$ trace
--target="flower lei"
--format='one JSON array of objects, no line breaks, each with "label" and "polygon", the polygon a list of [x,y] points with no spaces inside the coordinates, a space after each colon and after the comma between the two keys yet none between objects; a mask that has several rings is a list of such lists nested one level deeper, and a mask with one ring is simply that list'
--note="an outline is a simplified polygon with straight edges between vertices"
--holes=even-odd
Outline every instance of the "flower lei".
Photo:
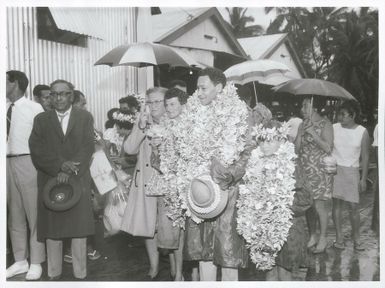
[{"label": "flower lei", "polygon": [[296,157],[293,144],[286,140],[285,129],[286,125],[278,129],[272,128],[254,127],[254,137],[262,139],[276,139],[281,141],[279,148],[275,153],[269,156],[265,156],[259,147],[253,150],[245,171],[244,184],[240,185],[240,191],[239,198],[236,205],[238,209],[237,224],[237,232],[244,237],[250,250],[250,256],[257,269],[264,270],[270,270],[275,264],[275,258],[287,239],[289,230],[292,224],[292,214],[291,207],[294,197],[294,190],[295,181],[293,177],[295,168],[294,160]]},{"label": "flower lei", "polygon": [[114,112],[112,116],[113,119],[120,122],[124,122],[135,123],[136,117],[136,115],[132,114],[126,114],[118,112]]},{"label": "flower lei", "polygon": [[[171,220],[174,226],[184,229],[185,225],[186,215],[185,216],[186,206],[180,194],[177,185],[176,173],[179,156],[175,148],[175,131],[178,127],[177,125],[181,117],[177,117],[177,119],[171,119],[163,117],[159,124],[152,126],[147,132],[147,136],[152,137],[161,137],[163,141],[159,147],[160,165],[161,174],[156,174],[156,189],[162,191],[163,196],[163,200],[167,209],[167,215]],[[181,115],[183,115],[183,111]]]},{"label": "flower lei", "polygon": [[186,202],[186,193],[193,178],[205,173],[209,173],[209,166],[213,156],[220,160],[225,167],[227,167],[239,159],[240,154],[244,149],[246,140],[248,111],[245,103],[240,100],[236,92],[235,86],[230,82],[211,104],[205,106],[201,105],[197,91],[190,97],[186,105],[186,113],[183,114],[180,121],[176,124],[175,131],[176,146],[180,156],[178,160],[176,173],[180,199],[181,207],[186,210],[186,215],[192,218],[196,222],[200,224],[203,220],[194,216],[188,208]]}]

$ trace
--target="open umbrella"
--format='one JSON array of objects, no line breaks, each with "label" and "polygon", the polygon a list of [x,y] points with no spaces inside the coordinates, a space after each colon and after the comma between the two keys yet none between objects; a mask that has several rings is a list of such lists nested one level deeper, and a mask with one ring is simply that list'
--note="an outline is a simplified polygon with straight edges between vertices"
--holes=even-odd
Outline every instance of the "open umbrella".
[{"label": "open umbrella", "polygon": [[170,46],[147,42],[142,42],[140,43],[135,43],[127,45],[122,45],[113,49],[97,61],[95,64],[96,65],[123,66],[143,67],[157,65],[167,64],[174,67],[190,67],[192,66],[201,67],[201,65],[191,57],[184,52]]},{"label": "open umbrella", "polygon": [[[263,84],[272,85],[276,85],[288,80],[293,79],[285,75],[285,73],[291,71],[285,64],[271,60],[265,59],[261,59],[259,60],[249,60],[232,66],[227,69],[224,73],[228,81],[232,81],[236,84],[244,85],[244,84],[255,81]],[[275,79],[279,79],[279,77],[285,80],[279,83]]]},{"label": "open umbrella", "polygon": [[244,85],[244,84],[252,82],[253,84],[255,96],[257,98],[255,86],[255,82],[268,85],[276,85],[287,81],[294,78],[286,74],[291,71],[285,64],[271,60],[265,59],[261,59],[259,60],[249,60],[232,66],[227,69],[224,73],[228,81],[232,81],[236,84]]},{"label": "open umbrella", "polygon": [[345,100],[356,100],[349,92],[342,87],[335,83],[329,81],[318,79],[294,79],[273,87],[271,89],[276,92],[285,92],[296,95],[306,95],[321,96],[335,98]]}]

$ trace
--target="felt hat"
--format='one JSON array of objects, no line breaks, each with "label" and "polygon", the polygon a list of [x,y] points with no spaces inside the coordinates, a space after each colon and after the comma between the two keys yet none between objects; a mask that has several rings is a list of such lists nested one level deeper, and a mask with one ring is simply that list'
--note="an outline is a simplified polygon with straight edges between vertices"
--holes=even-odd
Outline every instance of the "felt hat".
[{"label": "felt hat", "polygon": [[70,176],[67,183],[58,183],[56,177],[52,178],[48,181],[44,187],[43,192],[43,200],[46,207],[51,210],[60,212],[61,211],[65,211],[70,209],[78,203],[81,197],[80,181],[78,177]]},{"label": "felt hat", "polygon": [[220,215],[224,210],[227,204],[228,200],[228,191],[222,191],[219,186],[219,185],[214,182],[209,174],[203,174],[193,179],[189,190],[187,193],[187,203],[190,210],[193,214],[199,218],[204,219],[211,219],[216,217]]}]

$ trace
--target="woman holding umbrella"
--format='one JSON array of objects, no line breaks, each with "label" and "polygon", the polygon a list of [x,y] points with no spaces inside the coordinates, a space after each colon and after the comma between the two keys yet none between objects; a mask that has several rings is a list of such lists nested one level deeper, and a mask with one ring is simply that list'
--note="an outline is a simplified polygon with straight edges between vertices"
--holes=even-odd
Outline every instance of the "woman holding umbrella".
[{"label": "woman holding umbrella", "polygon": [[[313,204],[311,208],[307,210],[306,215],[310,235],[310,239],[307,245],[308,248],[315,248],[312,253],[320,253],[324,252],[327,246],[327,242],[326,233],[328,221],[327,201],[331,199],[333,176],[322,169],[322,159],[332,152],[333,142],[333,128],[331,122],[319,114],[325,103],[319,96],[308,96],[303,101],[301,111],[305,120],[300,125],[295,143],[298,156],[299,156],[299,166],[303,179],[303,188],[311,193],[313,200]],[[319,222],[320,232],[319,240],[316,233],[317,222]]]}]

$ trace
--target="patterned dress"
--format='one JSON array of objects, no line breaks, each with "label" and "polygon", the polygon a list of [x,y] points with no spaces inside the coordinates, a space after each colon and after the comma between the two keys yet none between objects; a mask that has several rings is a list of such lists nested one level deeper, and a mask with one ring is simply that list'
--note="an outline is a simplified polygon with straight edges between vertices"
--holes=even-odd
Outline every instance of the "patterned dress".
[{"label": "patterned dress", "polygon": [[[327,153],[315,142],[310,134],[306,133],[302,133],[301,145],[299,153],[299,162],[303,179],[303,188],[311,193],[311,194],[315,200],[327,200],[331,199],[333,179],[333,176],[323,171],[321,167],[321,161],[323,157],[327,156]],[[328,120],[324,119],[317,122],[313,122],[314,127],[317,134],[321,135],[327,123],[331,125]]]}]

